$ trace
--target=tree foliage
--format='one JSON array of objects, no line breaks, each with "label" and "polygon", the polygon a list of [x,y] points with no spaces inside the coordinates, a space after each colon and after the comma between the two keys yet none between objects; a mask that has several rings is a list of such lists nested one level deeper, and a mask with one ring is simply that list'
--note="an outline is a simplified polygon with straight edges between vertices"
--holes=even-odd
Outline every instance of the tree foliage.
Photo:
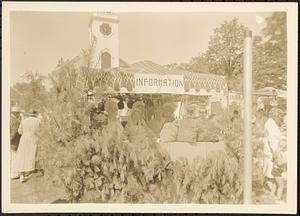
[{"label": "tree foliage", "polygon": [[254,52],[254,63],[253,67],[254,73],[254,83],[256,88],[264,88],[262,87],[270,86],[281,89],[286,89],[287,61],[287,34],[286,17],[286,13],[282,12],[274,12],[271,16],[266,18],[266,27],[262,30],[263,36],[261,39],[256,42]]},{"label": "tree foliage", "polygon": [[[243,47],[245,35],[245,31],[249,29],[238,22],[238,18],[225,22],[215,29],[213,34],[210,38],[209,43],[208,50],[201,54],[192,58],[188,63],[175,63],[168,65],[168,68],[189,70],[195,72],[203,73],[207,72],[215,74],[224,75],[227,77],[229,89],[236,90],[242,90],[243,54]],[[253,74],[254,88],[257,89],[269,86],[281,89],[286,89],[287,61],[287,36],[286,13],[282,12],[274,12],[273,14],[265,19],[266,26],[262,30],[262,35],[253,35]]]},{"label": "tree foliage", "polygon": [[198,73],[208,73],[209,71],[209,64],[205,55],[206,54],[199,54],[199,55],[194,57],[187,63],[183,63],[177,64],[179,63],[173,63],[166,65],[165,66],[170,69],[181,70],[186,70]]},{"label": "tree foliage", "polygon": [[[63,195],[69,202],[124,203],[202,203],[206,204],[221,203],[242,203],[242,189],[241,164],[242,160],[241,145],[241,129],[238,124],[227,128],[223,126],[230,124],[229,114],[224,114],[215,120],[215,127],[225,132],[223,139],[227,147],[226,152],[216,152],[205,158],[196,158],[192,164],[188,164],[186,160],[172,161],[166,152],[162,150],[154,138],[145,127],[139,127],[133,138],[129,139],[121,132],[113,127],[119,122],[112,122],[105,127],[102,132],[98,131],[91,132],[89,129],[88,106],[82,99],[80,95],[80,89],[66,81],[71,79],[65,79],[66,74],[80,73],[80,70],[70,67],[66,67],[52,77],[55,82],[52,87],[60,91],[51,91],[53,102],[47,111],[45,120],[39,134],[41,143],[38,154],[40,163],[46,169],[45,176],[49,182],[60,186],[64,191]],[[75,82],[79,76],[74,75]]]},{"label": "tree foliage", "polygon": [[216,74],[225,75],[228,81],[228,86],[230,90],[234,88],[239,76],[242,72],[242,62],[243,48],[245,33],[248,28],[243,25],[239,23],[237,18],[230,21],[225,21],[219,28],[214,29],[214,33],[209,40],[209,44],[208,49],[206,53],[209,65],[210,72]]},{"label": "tree foliage", "polygon": [[23,75],[23,77],[26,81],[27,82],[17,83],[11,87],[11,99],[13,104],[16,104],[26,110],[33,109],[41,110],[42,106],[47,106],[49,101],[48,98],[48,92],[45,86],[45,77],[39,73],[28,72]]},{"label": "tree foliage", "polygon": [[200,54],[197,56],[192,58],[189,63],[190,67],[193,72],[204,73],[208,73],[209,71],[209,63],[206,54],[204,53],[205,54]]}]

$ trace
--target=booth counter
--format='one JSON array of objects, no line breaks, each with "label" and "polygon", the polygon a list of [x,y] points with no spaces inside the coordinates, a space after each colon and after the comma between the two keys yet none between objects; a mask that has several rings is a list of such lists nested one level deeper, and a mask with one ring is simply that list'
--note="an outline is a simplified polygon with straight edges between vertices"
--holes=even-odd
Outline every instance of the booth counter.
[{"label": "booth counter", "polygon": [[210,153],[217,151],[225,151],[225,146],[224,142],[220,141],[221,142],[198,142],[194,143],[180,142],[159,142],[161,147],[170,154],[172,160],[177,160],[181,158],[186,158],[190,164],[193,160],[198,157],[206,158]]}]

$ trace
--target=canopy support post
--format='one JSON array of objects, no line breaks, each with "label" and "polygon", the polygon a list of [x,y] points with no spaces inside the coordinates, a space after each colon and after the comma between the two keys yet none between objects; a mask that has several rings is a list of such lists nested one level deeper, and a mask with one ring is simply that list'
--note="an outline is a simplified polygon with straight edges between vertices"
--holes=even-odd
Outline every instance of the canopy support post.
[{"label": "canopy support post", "polygon": [[244,204],[252,204],[252,145],[251,141],[252,137],[252,32],[247,30],[244,45],[244,84],[243,82],[244,90],[244,134],[243,138],[244,146],[244,183],[243,198]]}]

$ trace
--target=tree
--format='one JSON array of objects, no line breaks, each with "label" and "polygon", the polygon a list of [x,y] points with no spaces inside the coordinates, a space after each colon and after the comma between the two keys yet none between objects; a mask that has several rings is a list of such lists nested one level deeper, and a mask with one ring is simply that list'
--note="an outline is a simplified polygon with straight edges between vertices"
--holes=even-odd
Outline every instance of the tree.
[{"label": "tree", "polygon": [[260,88],[264,87],[269,86],[282,89],[286,89],[287,62],[287,40],[286,13],[278,12],[274,12],[271,16],[266,18],[266,27],[262,30],[263,36],[262,40],[256,42],[254,48],[254,63],[253,67],[254,75],[254,83],[256,88]]},{"label": "tree", "polygon": [[190,65],[191,71],[201,73],[208,73],[209,71],[209,65],[207,57],[204,52],[204,54],[200,54],[197,56],[192,58],[189,63]]},{"label": "tree", "polygon": [[171,70],[191,70],[191,65],[188,63],[178,63],[180,64],[176,63],[172,63],[164,66]]},{"label": "tree", "polygon": [[38,73],[28,72],[23,75],[23,78],[28,82],[17,83],[13,86],[11,88],[11,98],[13,102],[18,104],[21,108],[27,110],[27,111],[31,109],[37,109],[40,111],[42,110],[44,106],[47,106],[48,100],[48,94],[47,90],[44,85],[45,77]]},{"label": "tree", "polygon": [[235,89],[235,86],[238,80],[239,75],[242,73],[242,66],[243,44],[246,30],[248,30],[246,27],[238,23],[238,19],[236,18],[230,21],[226,21],[219,27],[214,30],[214,35],[210,37],[208,49],[206,53],[207,58],[209,65],[209,72],[216,74],[225,75],[228,81],[228,85],[229,89]]},{"label": "tree", "polygon": [[190,61],[187,63],[183,63],[177,64],[179,63],[172,63],[164,66],[167,67],[168,69],[181,70],[187,70],[192,72],[203,73],[208,73],[209,70],[207,58],[206,58],[205,54],[199,54],[198,56],[192,57]]}]

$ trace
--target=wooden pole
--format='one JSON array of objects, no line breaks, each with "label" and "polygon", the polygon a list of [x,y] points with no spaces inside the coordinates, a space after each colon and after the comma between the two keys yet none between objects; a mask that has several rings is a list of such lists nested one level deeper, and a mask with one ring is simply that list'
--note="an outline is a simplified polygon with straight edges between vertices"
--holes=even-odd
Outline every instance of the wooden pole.
[{"label": "wooden pole", "polygon": [[244,45],[244,81],[243,85],[244,89],[244,137],[243,135],[244,141],[244,193],[243,191],[244,204],[252,204],[252,146],[251,142],[252,136],[252,32],[247,30]]}]

